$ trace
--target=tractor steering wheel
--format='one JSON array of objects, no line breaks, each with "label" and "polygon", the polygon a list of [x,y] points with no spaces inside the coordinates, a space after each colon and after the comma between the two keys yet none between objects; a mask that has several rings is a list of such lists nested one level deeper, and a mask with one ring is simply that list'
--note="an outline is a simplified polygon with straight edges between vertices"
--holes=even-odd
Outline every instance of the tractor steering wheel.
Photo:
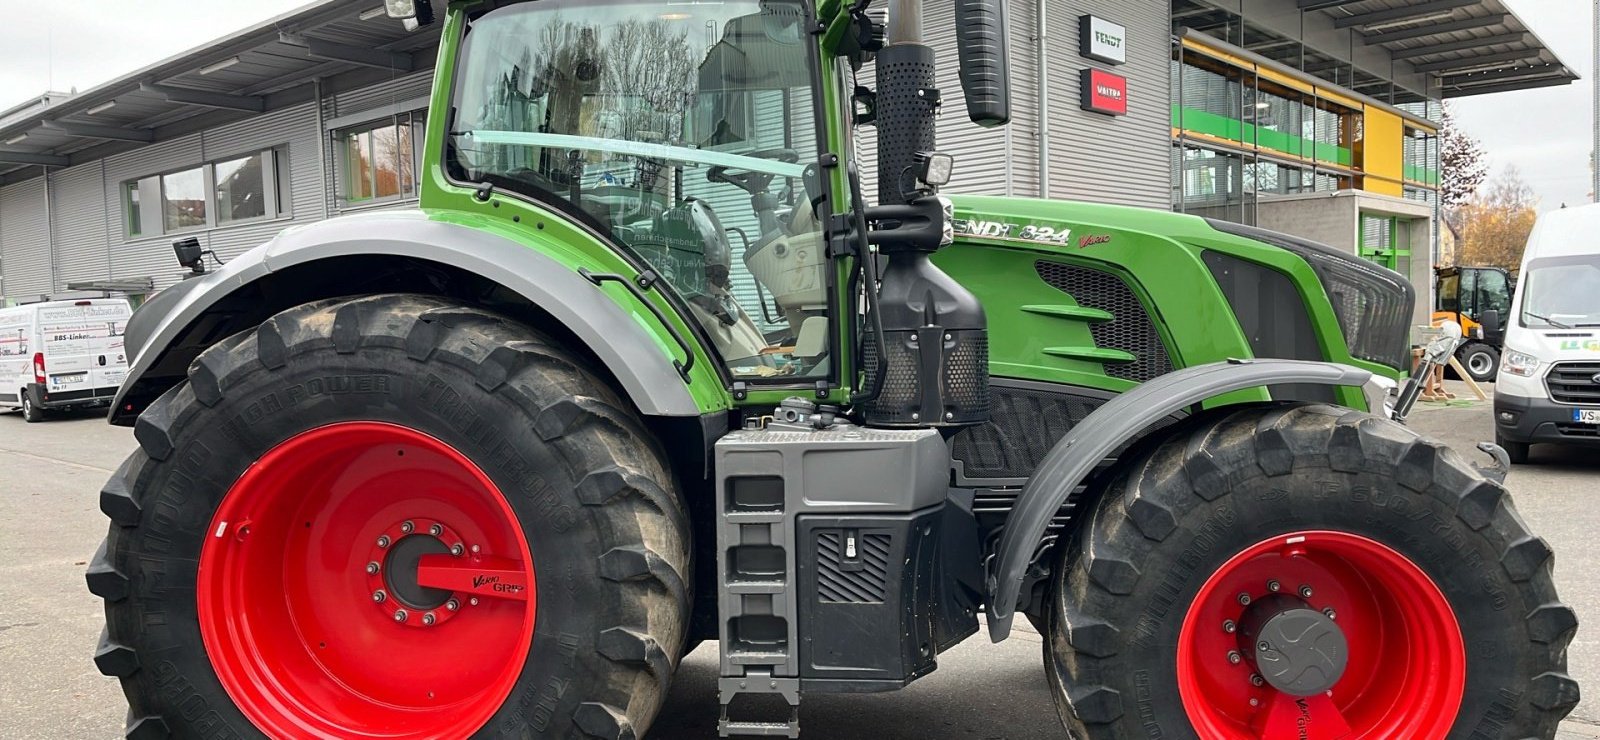
[{"label": "tractor steering wheel", "polygon": [[[710,168],[707,172],[707,178],[710,182],[731,184],[744,190],[751,195],[756,195],[767,191],[775,175],[745,170],[737,170],[719,165]],[[799,162],[799,155],[794,149],[774,148],[754,152],[746,156],[763,159],[774,159],[792,164]]]}]

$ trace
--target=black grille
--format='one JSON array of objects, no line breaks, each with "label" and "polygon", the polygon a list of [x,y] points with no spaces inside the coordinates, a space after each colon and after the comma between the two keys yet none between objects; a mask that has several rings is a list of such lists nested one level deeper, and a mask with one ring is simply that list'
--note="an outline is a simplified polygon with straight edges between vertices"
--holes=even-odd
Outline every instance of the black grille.
[{"label": "black grille", "polygon": [[1415,291],[1405,276],[1376,264],[1341,252],[1330,246],[1269,230],[1215,219],[1206,219],[1218,231],[1261,241],[1289,251],[1303,258],[1317,275],[1339,323],[1351,356],[1399,369],[1409,369],[1409,325],[1415,300]]},{"label": "black grille", "polygon": [[961,461],[964,475],[970,479],[1015,479],[1028,477],[1060,438],[1106,401],[1102,398],[995,385],[992,389],[991,419],[982,424],[963,429],[952,440],[952,457]]},{"label": "black grille", "polygon": [[1596,376],[1600,374],[1600,362],[1566,362],[1556,364],[1546,377],[1546,385],[1552,399],[1560,403],[1579,404],[1600,404],[1600,383],[1596,383]]},{"label": "black grille", "polygon": [[1127,363],[1105,363],[1105,373],[1112,377],[1138,382],[1144,382],[1171,372],[1173,367],[1166,348],[1149,315],[1130,287],[1119,276],[1102,271],[1040,259],[1035,265],[1038,275],[1048,284],[1072,296],[1078,305],[1105,311],[1113,315],[1112,320],[1090,324],[1097,347],[1121,350],[1135,356],[1135,361]]},{"label": "black grille", "polygon": [[[964,424],[979,421],[987,415],[990,402],[988,379],[988,348],[987,333],[983,331],[952,331],[955,345],[947,350],[943,378],[945,385],[937,395],[945,405],[944,409],[922,409],[923,396],[918,375],[920,354],[907,340],[916,332],[889,332],[887,363],[881,389],[876,398],[864,404],[863,411],[871,424],[898,425]],[[876,336],[869,334],[863,342],[863,361],[868,387],[877,387],[879,380]]]},{"label": "black grille", "polygon": [[945,379],[947,386],[944,394],[946,403],[962,409],[974,409],[989,410],[991,401],[988,370],[988,338],[986,332],[962,332],[954,349],[950,351]]},{"label": "black grille", "polygon": [[857,557],[847,567],[844,539],[838,531],[826,531],[817,534],[817,580],[818,598],[823,603],[848,603],[852,604],[881,603],[885,600],[891,536],[886,534],[863,534],[857,537]]},{"label": "black grille", "polygon": [[1600,438],[1600,427],[1592,425],[1574,424],[1556,424],[1556,427],[1563,436],[1593,438]]}]

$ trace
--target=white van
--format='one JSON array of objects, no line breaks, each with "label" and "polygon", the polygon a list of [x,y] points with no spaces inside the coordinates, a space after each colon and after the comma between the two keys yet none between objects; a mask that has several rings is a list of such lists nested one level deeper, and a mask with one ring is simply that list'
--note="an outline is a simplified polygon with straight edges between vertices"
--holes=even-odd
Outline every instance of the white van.
[{"label": "white van", "polygon": [[125,299],[96,299],[47,302],[0,309],[0,408],[20,408],[27,422],[41,421],[48,409],[108,405],[126,376],[128,368],[123,335],[132,310]]},{"label": "white van", "polygon": [[1504,322],[1504,349],[1495,394],[1496,439],[1516,464],[1526,462],[1531,443],[1550,443],[1600,447],[1600,239],[1600,204],[1555,211],[1540,217],[1530,235],[1509,316],[1492,318]]}]

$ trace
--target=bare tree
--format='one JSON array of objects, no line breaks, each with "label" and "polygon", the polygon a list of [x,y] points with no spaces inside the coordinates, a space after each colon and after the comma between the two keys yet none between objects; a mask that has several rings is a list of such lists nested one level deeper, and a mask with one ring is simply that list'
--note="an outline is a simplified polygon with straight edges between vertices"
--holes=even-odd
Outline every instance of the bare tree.
[{"label": "bare tree", "polygon": [[1440,196],[1444,223],[1458,243],[1463,239],[1463,207],[1473,199],[1488,172],[1488,163],[1480,142],[1460,129],[1447,102],[1444,107],[1440,130]]}]

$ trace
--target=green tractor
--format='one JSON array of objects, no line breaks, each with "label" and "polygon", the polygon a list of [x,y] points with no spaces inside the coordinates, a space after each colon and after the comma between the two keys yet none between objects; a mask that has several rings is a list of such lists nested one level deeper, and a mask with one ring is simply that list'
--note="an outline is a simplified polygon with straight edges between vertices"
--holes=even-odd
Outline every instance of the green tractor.
[{"label": "green tractor", "polygon": [[[1051,201],[939,195],[957,162],[937,152],[935,55],[921,40],[920,1],[894,0],[884,23],[865,0],[503,1],[448,3],[416,211],[355,215],[300,228],[158,295],[127,326],[135,362],[110,421],[132,427],[139,446],[100,494],[110,531],[86,574],[108,621],[95,660],[126,691],[129,736],[327,738],[644,737],[683,655],[706,639],[720,644],[720,734],[798,737],[803,696],[897,690],[935,669],[939,654],[985,627],[994,642],[1012,635],[1019,613],[1044,636],[1044,662],[1063,725],[1079,737],[1550,737],[1579,694],[1564,666],[1576,616],[1556,599],[1549,546],[1528,531],[1498,478],[1392,420],[1385,399],[1407,367],[1413,292],[1399,275],[1294,237],[1172,213]],[[957,2],[964,102],[977,125],[1003,126],[1010,115],[1003,1]],[[856,131],[877,126],[876,202],[864,199]],[[390,0],[391,16],[433,23],[429,4]],[[877,90],[855,87],[851,72],[873,64]],[[194,246],[178,244],[179,260],[204,273]]]}]

